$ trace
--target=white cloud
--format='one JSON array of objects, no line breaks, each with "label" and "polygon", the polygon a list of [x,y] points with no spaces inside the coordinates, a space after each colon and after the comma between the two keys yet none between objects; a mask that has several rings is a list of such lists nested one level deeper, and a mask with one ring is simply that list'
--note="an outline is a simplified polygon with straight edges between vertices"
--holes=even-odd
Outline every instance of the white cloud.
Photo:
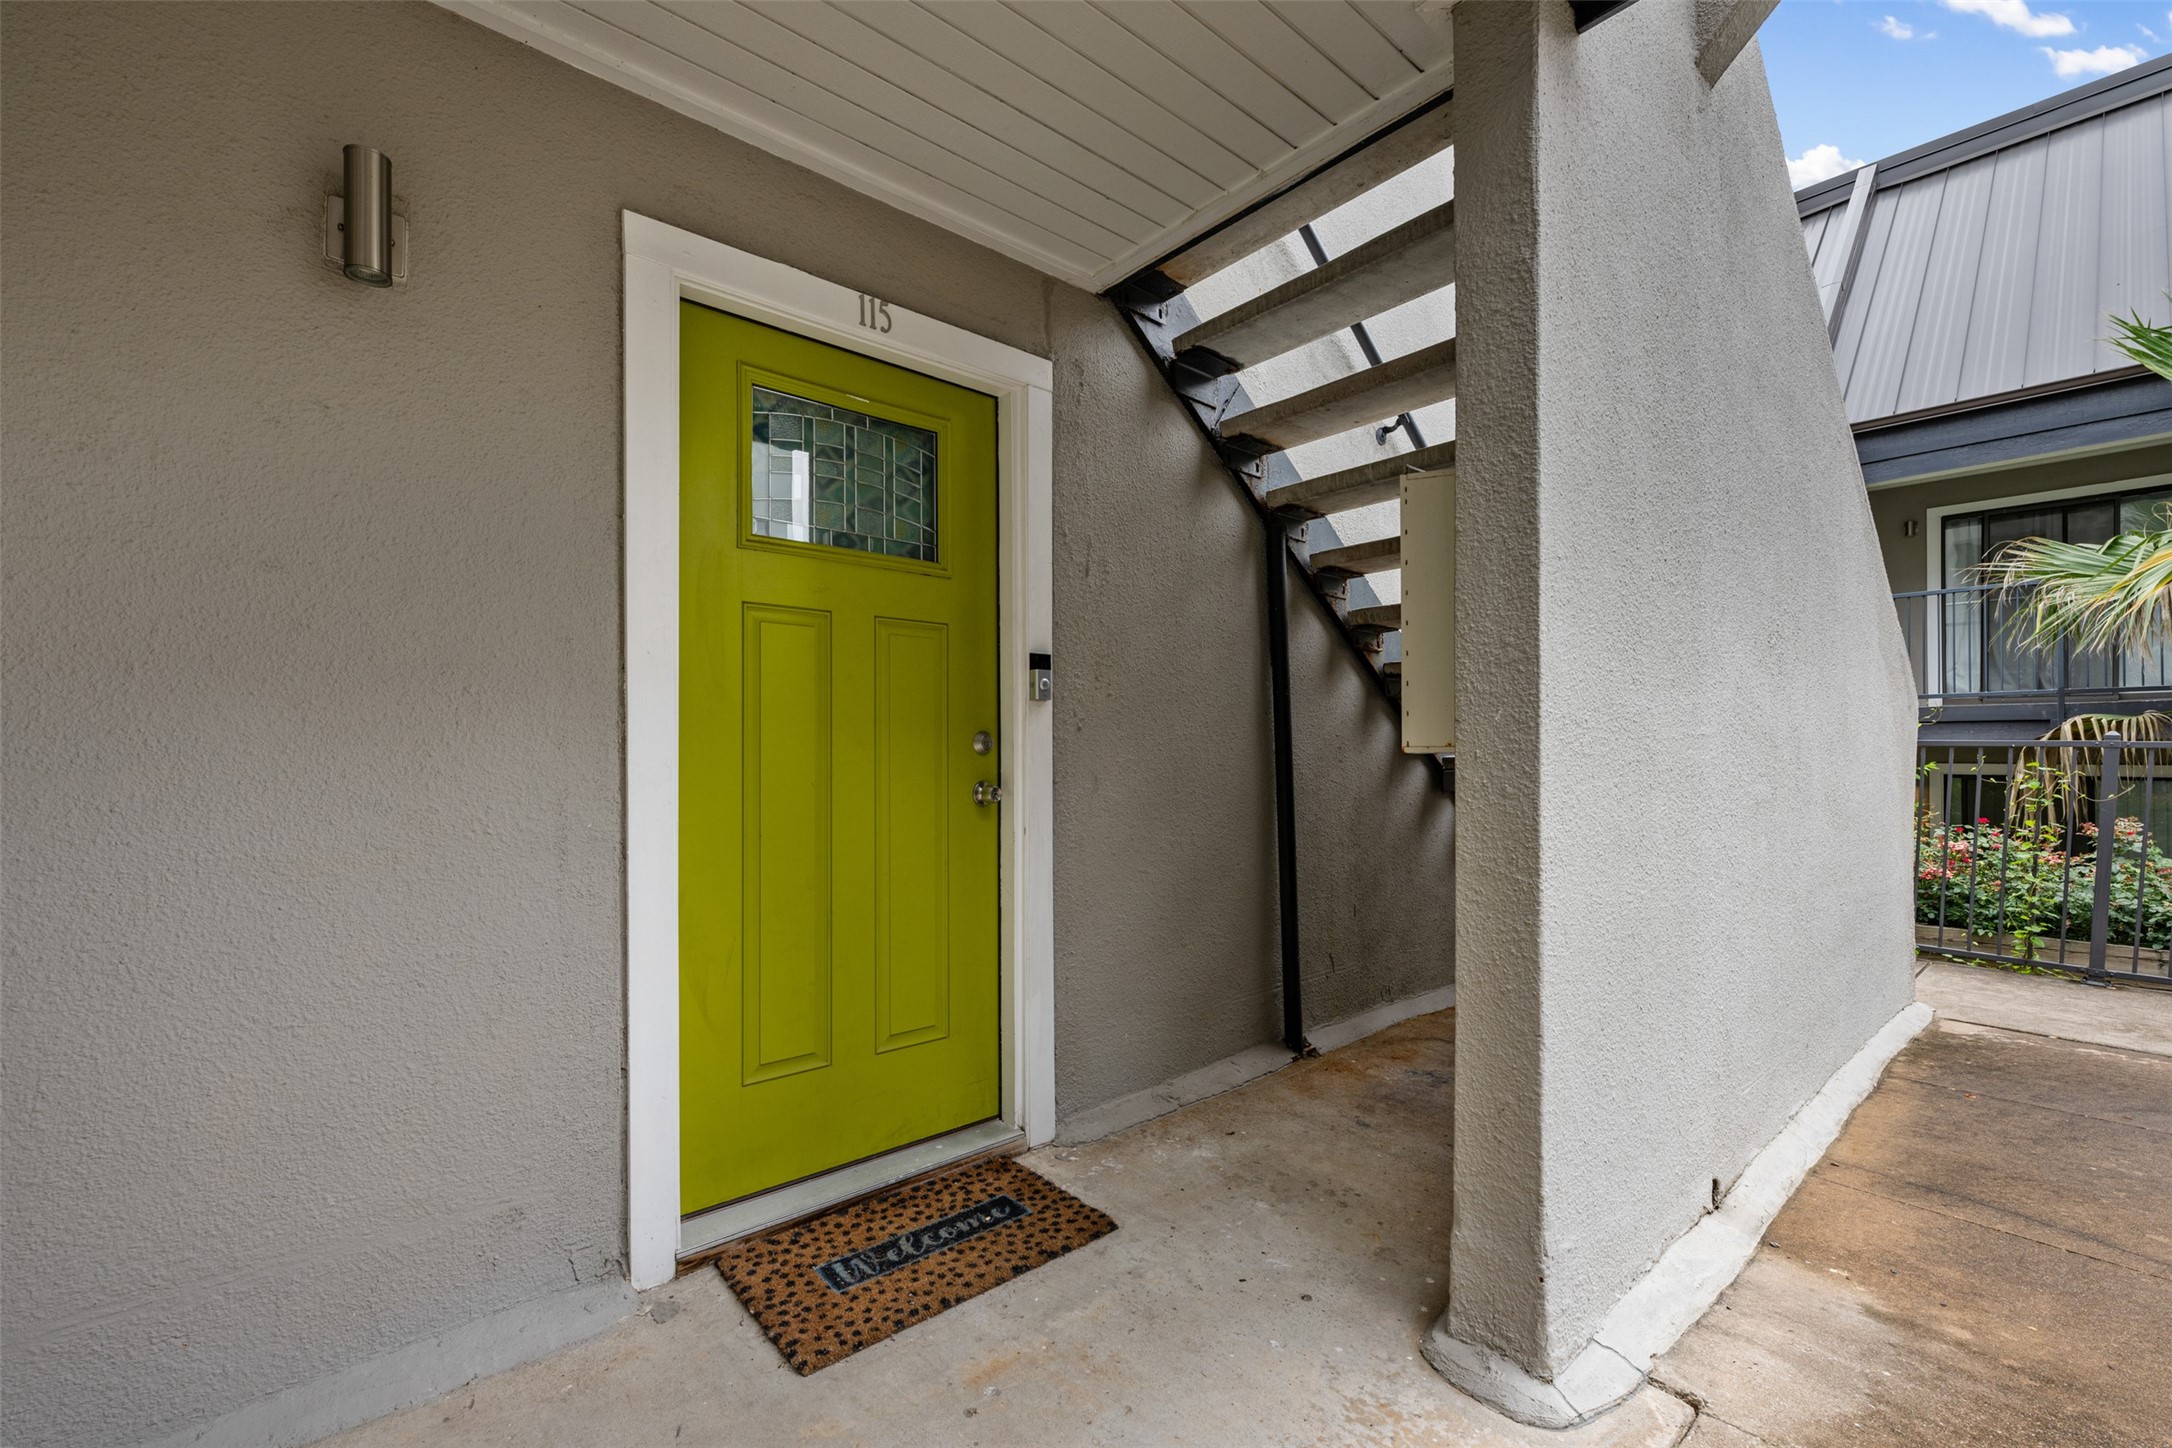
[{"label": "white cloud", "polygon": [[2071,35],[2075,29],[2073,21],[2065,14],[2032,12],[2025,0],[1941,0],[1946,7],[1957,12],[1981,15],[1995,24],[2033,38]]},{"label": "white cloud", "polygon": [[1937,31],[1918,31],[1911,25],[1891,15],[1886,15],[1874,28],[1896,41],[1906,41],[1914,39],[1933,40],[1937,38]]},{"label": "white cloud", "polygon": [[2147,38],[2153,42],[2159,42],[2161,37],[2147,26],[2137,22],[2136,28]]},{"label": "white cloud", "polygon": [[1787,164],[1791,187],[1798,190],[1804,187],[1861,167],[1865,162],[1844,157],[1837,145],[1821,144],[1809,147],[1800,157],[1788,158]]},{"label": "white cloud", "polygon": [[2039,47],[2052,62],[2057,76],[2065,78],[2111,74],[2132,67],[2148,56],[2141,46],[2121,46],[2103,45],[2092,50],[2080,49],[2055,50],[2049,47]]}]

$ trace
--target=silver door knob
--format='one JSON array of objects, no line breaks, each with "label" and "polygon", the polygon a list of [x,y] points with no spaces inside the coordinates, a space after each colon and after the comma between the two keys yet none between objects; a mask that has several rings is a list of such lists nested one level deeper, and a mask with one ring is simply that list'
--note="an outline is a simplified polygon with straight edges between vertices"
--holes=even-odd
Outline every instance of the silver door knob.
[{"label": "silver door knob", "polygon": [[999,785],[986,781],[980,781],[975,784],[973,794],[976,805],[984,806],[1000,803],[1002,792]]}]

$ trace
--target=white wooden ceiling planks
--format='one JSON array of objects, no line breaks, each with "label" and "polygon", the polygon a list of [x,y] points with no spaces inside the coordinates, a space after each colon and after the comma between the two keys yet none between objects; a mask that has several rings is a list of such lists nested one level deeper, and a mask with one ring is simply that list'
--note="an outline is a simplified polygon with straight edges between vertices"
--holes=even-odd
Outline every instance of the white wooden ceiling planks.
[{"label": "white wooden ceiling planks", "polygon": [[1293,181],[1449,88],[1453,60],[1445,6],[1399,0],[619,0],[438,0],[448,8],[610,81],[1076,285],[1100,291]]}]

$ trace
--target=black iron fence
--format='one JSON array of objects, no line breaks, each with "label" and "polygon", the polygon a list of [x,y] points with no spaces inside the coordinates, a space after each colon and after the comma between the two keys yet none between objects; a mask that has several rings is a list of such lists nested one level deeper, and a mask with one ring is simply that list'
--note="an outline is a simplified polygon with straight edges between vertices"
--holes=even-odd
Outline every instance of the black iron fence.
[{"label": "black iron fence", "polygon": [[1916,939],[1921,952],[2041,967],[2094,979],[2172,983],[2172,776],[2172,743],[2125,741],[2112,734],[2100,741],[1919,744],[1915,848]]},{"label": "black iron fence", "polygon": [[2172,645],[2133,650],[2077,649],[2070,644],[2040,645],[2014,624],[2025,607],[2026,594],[1986,585],[1894,594],[1919,699],[1949,703],[2027,699],[2066,701],[2109,700],[2172,692]]}]

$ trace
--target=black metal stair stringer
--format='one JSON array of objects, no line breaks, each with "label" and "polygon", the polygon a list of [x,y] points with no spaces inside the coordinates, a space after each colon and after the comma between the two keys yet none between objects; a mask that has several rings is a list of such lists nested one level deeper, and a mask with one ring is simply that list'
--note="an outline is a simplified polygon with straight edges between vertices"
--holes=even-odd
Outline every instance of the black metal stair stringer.
[{"label": "black metal stair stringer", "polygon": [[[1275,488],[1301,481],[1294,468],[1280,452],[1254,453],[1222,437],[1216,425],[1221,417],[1246,409],[1251,402],[1233,376],[1206,377],[1178,363],[1170,349],[1172,339],[1191,324],[1189,318],[1167,314],[1191,309],[1180,297],[1143,311],[1118,301],[1118,307],[1178,398],[1185,402],[1196,426],[1222,463],[1227,476],[1262,522],[1290,530],[1307,520],[1295,517],[1278,517],[1267,508],[1261,495]],[[1378,695],[1391,706],[1398,706],[1394,692],[1365,647],[1361,635],[1345,623],[1328,588],[1292,549],[1292,560],[1307,580],[1309,590],[1374,681]]]}]

